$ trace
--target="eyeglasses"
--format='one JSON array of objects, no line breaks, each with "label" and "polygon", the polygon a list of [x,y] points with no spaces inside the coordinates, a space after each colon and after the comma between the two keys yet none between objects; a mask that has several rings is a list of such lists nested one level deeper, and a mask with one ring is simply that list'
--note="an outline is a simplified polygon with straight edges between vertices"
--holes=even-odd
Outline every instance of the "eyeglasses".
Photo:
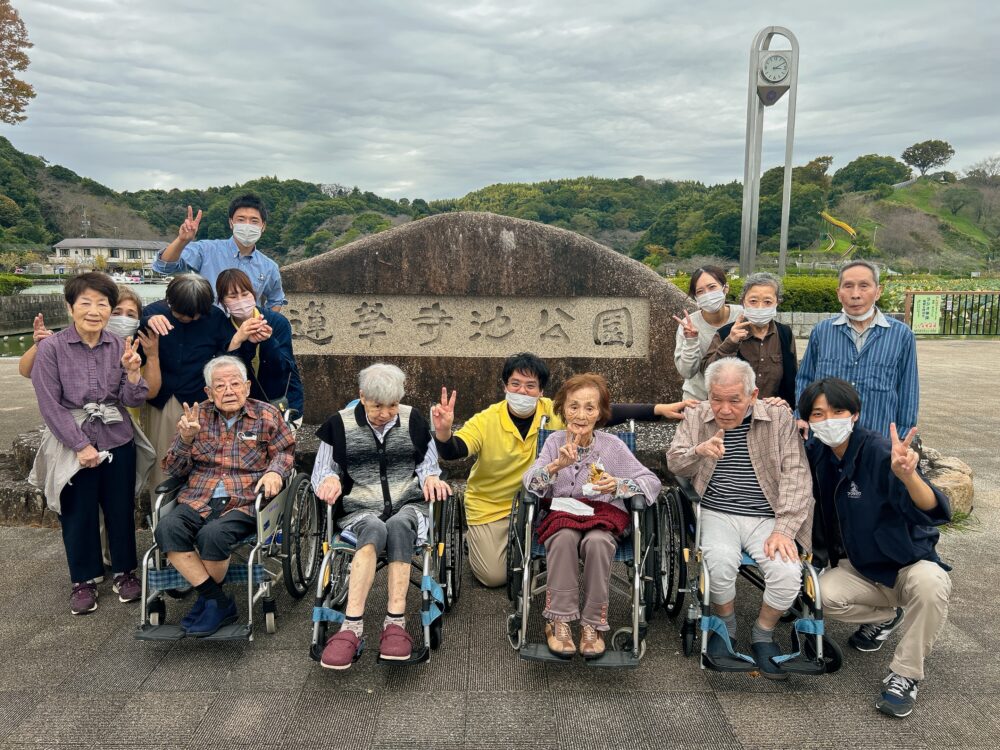
[{"label": "eyeglasses", "polygon": [[216,385],[211,388],[212,392],[218,395],[224,394],[227,390],[231,390],[237,393],[241,391],[245,384],[245,380],[244,382],[234,382]]}]

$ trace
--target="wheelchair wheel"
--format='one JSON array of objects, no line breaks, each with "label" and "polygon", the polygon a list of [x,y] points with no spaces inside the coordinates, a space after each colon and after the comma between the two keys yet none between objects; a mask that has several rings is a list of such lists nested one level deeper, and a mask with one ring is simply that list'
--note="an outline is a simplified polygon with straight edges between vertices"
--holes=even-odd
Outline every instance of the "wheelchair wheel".
[{"label": "wheelchair wheel", "polygon": [[321,564],[322,543],[325,521],[321,517],[319,502],[313,493],[308,475],[300,473],[293,477],[287,490],[282,518],[282,558],[283,578],[287,591],[296,599],[301,598],[310,589]]},{"label": "wheelchair wheel", "polygon": [[682,610],[687,573],[684,552],[686,541],[684,517],[681,498],[676,491],[669,491],[666,500],[660,508],[657,540],[659,547],[659,567],[658,571],[659,585],[658,593],[668,617],[675,618]]},{"label": "wheelchair wheel", "polygon": [[[631,651],[633,646],[632,627],[623,627],[614,632],[610,640],[612,650],[622,652]],[[646,651],[646,642],[645,638],[640,638],[639,651],[640,660]]]},{"label": "wheelchair wheel", "polygon": [[648,622],[653,619],[656,610],[661,601],[660,583],[661,553],[658,532],[662,510],[657,504],[647,508],[643,515],[643,537],[645,549],[648,550],[642,572],[643,584],[643,591],[644,621]]},{"label": "wheelchair wheel", "polygon": [[445,597],[444,608],[446,612],[451,610],[459,600],[461,589],[461,582],[464,558],[464,530],[463,505],[458,498],[453,497],[446,505],[447,513],[445,520],[445,550],[440,563],[439,580],[443,585]]},{"label": "wheelchair wheel", "polygon": [[[831,674],[836,672],[843,666],[843,654],[840,645],[823,635],[823,661],[826,673]],[[815,638],[811,636],[806,636],[802,645],[802,652],[810,659],[816,659],[816,654]],[[799,636],[797,631],[792,630],[792,648],[793,652],[799,649]]]},{"label": "wheelchair wheel", "polygon": [[149,604],[148,611],[148,616],[150,624],[154,626],[158,626],[165,623],[166,610],[165,601],[161,598],[157,598]]},{"label": "wheelchair wheel", "polygon": [[442,619],[439,617],[432,622],[429,627],[430,633],[430,648],[434,650],[438,649],[443,641],[443,632]]},{"label": "wheelchair wheel", "polygon": [[524,552],[521,548],[523,544],[523,528],[525,520],[525,510],[521,500],[521,496],[519,492],[514,498],[511,513],[509,517],[507,551],[507,594],[509,601],[517,603],[522,585],[521,571],[526,563]]},{"label": "wheelchair wheel", "polygon": [[691,656],[694,651],[694,646],[696,634],[696,629],[693,621],[689,620],[685,620],[681,632],[682,646],[683,652],[686,657]]}]

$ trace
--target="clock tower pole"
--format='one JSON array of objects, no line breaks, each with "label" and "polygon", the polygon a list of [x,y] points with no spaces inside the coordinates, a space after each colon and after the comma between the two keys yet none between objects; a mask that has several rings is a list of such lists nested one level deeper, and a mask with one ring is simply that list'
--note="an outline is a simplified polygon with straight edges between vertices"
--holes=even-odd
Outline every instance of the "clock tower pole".
[{"label": "clock tower pole", "polygon": [[[763,121],[764,109],[776,103],[785,93],[789,91],[782,204],[779,262],[779,275],[785,274],[791,191],[792,164],[799,50],[797,39],[787,28],[771,25],[758,32],[751,47],[749,71],[748,99],[740,258],[740,272],[743,278],[753,272],[756,256],[759,209]],[[790,43],[791,50],[770,50],[770,43],[775,36],[781,36]]]}]

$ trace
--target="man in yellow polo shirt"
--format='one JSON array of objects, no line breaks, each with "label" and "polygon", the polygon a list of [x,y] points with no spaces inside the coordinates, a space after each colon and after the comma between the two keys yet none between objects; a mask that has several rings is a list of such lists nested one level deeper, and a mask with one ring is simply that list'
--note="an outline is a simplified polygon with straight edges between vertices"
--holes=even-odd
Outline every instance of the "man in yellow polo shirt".
[{"label": "man in yellow polo shirt", "polygon": [[[502,375],[506,400],[494,404],[474,415],[453,435],[455,392],[449,397],[446,388],[442,389],[441,402],[432,409],[432,416],[437,450],[441,458],[451,460],[473,455],[478,456],[470,473],[465,496],[465,505],[468,527],[467,538],[470,564],[475,577],[486,587],[502,586],[506,581],[508,517],[524,473],[536,458],[538,429],[543,416],[549,418],[547,429],[563,429],[562,419],[553,413],[552,401],[542,395],[549,378],[548,368],[540,358],[530,352],[510,356],[504,363]],[[696,401],[671,404],[643,405],[614,405],[610,425],[629,419],[651,420],[660,417],[682,420],[684,406],[694,406]]]}]

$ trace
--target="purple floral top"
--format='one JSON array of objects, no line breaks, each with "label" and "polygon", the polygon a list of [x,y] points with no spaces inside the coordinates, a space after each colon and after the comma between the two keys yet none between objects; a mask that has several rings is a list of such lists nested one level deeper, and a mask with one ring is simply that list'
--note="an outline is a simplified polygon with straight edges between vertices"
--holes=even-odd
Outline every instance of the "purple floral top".
[{"label": "purple floral top", "polygon": [[[647,505],[653,505],[662,488],[662,484],[655,474],[639,462],[619,438],[603,432],[595,431],[590,445],[584,448],[578,448],[578,461],[551,476],[544,468],[558,457],[559,451],[566,441],[566,431],[556,431],[548,437],[538,458],[525,474],[523,480],[524,485],[529,491],[544,497],[565,497],[584,498],[596,502],[610,502],[621,510],[628,511],[624,499],[640,493],[645,497]],[[613,496],[606,494],[588,498],[583,491],[583,485],[590,482],[590,464],[602,463],[606,472],[620,481],[618,490]]]},{"label": "purple floral top", "polygon": [[135,385],[129,382],[121,362],[124,349],[123,341],[106,330],[102,330],[99,342],[92,348],[81,340],[73,324],[65,329],[39,342],[31,377],[42,417],[49,429],[61,443],[76,452],[92,444],[98,451],[119,447],[132,440],[133,432],[131,420],[126,410],[120,407],[122,422],[106,424],[99,419],[88,420],[78,427],[71,411],[91,402],[119,406],[140,406],[145,402],[149,387],[142,377]]}]

